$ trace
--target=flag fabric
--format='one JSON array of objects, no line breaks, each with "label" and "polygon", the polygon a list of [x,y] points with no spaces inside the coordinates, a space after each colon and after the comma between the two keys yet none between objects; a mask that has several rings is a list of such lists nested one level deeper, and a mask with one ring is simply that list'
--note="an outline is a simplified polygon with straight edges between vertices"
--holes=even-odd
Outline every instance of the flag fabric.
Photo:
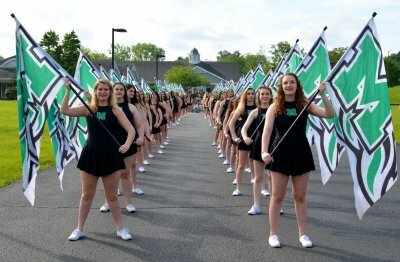
[{"label": "flag fabric", "polygon": [[127,81],[127,77],[125,75],[121,75],[121,82],[125,85],[126,85],[130,82]]},{"label": "flag fabric", "polygon": [[289,52],[283,59],[281,65],[276,72],[274,78],[270,84],[274,92],[275,91],[276,93],[280,79],[285,73],[294,73],[301,61],[303,57],[303,56],[299,47],[297,43],[299,41],[296,41],[296,42],[293,46]]},{"label": "flag fabric", "polygon": [[109,77],[110,77],[110,81],[114,84],[114,83],[121,82],[121,79],[116,70],[112,68],[110,68]]},{"label": "flag fabric", "polygon": [[[84,53],[81,49],[80,54],[78,59],[74,77],[77,83],[79,83],[84,90],[89,92],[89,93],[93,94],[93,88],[95,83],[98,79],[103,78],[101,74],[90,60]],[[88,134],[87,129],[87,120],[83,117],[72,117],[66,116],[68,130],[72,141],[77,151],[77,157],[79,158],[83,148],[86,142]],[[80,105],[80,101],[76,96],[71,94],[70,100],[69,102],[71,107]],[[87,99],[84,95],[84,93],[80,93],[80,97],[87,103]]]},{"label": "flag fabric", "polygon": [[261,85],[269,86],[269,84],[272,78],[273,74],[272,70],[270,69],[266,75],[265,74],[263,81],[262,79]]},{"label": "flag fabric", "polygon": [[[48,120],[56,161],[57,169],[61,182],[64,165],[73,158],[74,154],[73,146],[69,142],[67,136],[68,133],[62,123],[58,109],[54,104],[58,92],[63,85],[65,76],[72,77],[53,60],[34,40],[26,30],[20,23],[15,16],[12,15],[16,22],[16,67],[18,102],[19,130],[20,144],[22,163],[22,170],[24,195],[33,206],[35,198],[35,182],[39,168],[40,142],[46,119],[51,115]],[[57,141],[57,146],[53,143]]]},{"label": "flag fabric", "polygon": [[99,65],[99,70],[102,76],[102,78],[104,78],[110,81],[112,81],[112,79],[109,74],[102,65]]},{"label": "flag fabric", "polygon": [[393,185],[397,179],[396,147],[389,101],[387,79],[384,64],[383,55],[374,19],[372,17],[362,31],[335,66],[326,79],[327,87],[335,112],[335,130],[337,134],[338,141],[344,145],[349,157],[351,172],[354,184],[355,204],[358,216],[361,219],[365,212],[385,194]]},{"label": "flag fabric", "polygon": [[250,85],[251,85],[256,92],[264,79],[265,75],[263,70],[261,64],[259,64],[253,74],[253,80]]},{"label": "flag fabric", "polygon": [[[312,115],[309,115],[307,127],[307,135],[310,145],[314,144],[317,149],[321,174],[322,183],[326,184],[336,168],[340,158],[345,148],[337,142],[336,134],[334,131],[334,124],[333,119],[328,119],[316,117]],[[310,99],[316,90],[321,81],[325,79],[331,70],[327,46],[325,36],[325,31],[323,31],[304,58],[298,67],[295,73],[298,77],[303,86],[303,90],[307,98]],[[323,103],[319,94],[314,101],[315,104],[323,107]]]},{"label": "flag fabric", "polygon": [[133,73],[129,67],[128,65],[127,67],[127,71],[126,75],[127,81],[128,83],[134,85],[134,82],[136,82],[136,80]]}]

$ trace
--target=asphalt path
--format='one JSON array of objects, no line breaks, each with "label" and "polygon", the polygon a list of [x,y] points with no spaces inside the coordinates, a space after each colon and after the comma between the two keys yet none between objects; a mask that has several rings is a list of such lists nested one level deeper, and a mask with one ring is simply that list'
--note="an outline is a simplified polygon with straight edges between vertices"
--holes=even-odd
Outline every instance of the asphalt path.
[{"label": "asphalt path", "polygon": [[[284,204],[285,214],[281,217],[279,235],[283,248],[275,249],[268,246],[268,197],[263,198],[261,204],[262,214],[250,217],[247,213],[252,204],[252,190],[249,174],[245,174],[241,197],[232,197],[234,174],[226,174],[226,168],[217,157],[216,148],[211,146],[214,129],[208,125],[202,114],[191,114],[183,118],[179,126],[171,128],[169,132],[171,143],[166,147],[164,155],[156,155],[144,174],[138,174],[140,186],[146,194],[141,196],[133,195],[133,200],[138,212],[131,214],[122,209],[123,218],[127,227],[135,237],[131,242],[118,239],[110,213],[104,214],[98,211],[104,200],[101,182],[84,229],[88,237],[72,243],[66,239],[76,227],[78,208],[81,191],[79,172],[74,161],[65,171],[62,191],[54,168],[41,172],[36,182],[36,200],[33,208],[23,196],[21,181],[0,189],[0,261],[400,261],[400,189],[399,182],[359,220],[354,207],[353,184],[346,155],[342,159],[336,173],[324,187],[317,170],[312,173],[308,189],[308,231],[314,243],[314,248],[305,249],[299,244],[296,220],[290,185]],[[399,163],[399,149],[397,147],[397,163]],[[315,155],[315,164],[318,169],[318,159]],[[124,206],[122,196],[119,203]]]}]

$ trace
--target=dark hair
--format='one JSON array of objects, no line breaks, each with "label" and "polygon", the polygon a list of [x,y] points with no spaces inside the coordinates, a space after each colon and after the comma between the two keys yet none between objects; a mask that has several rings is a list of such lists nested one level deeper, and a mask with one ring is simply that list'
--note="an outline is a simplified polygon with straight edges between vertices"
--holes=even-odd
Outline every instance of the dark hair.
[{"label": "dark hair", "polygon": [[124,97],[123,95],[124,102],[129,103],[130,103],[130,99],[127,94],[127,87],[121,82],[117,82],[113,84],[113,89],[114,89],[116,85],[122,85],[124,89]]}]

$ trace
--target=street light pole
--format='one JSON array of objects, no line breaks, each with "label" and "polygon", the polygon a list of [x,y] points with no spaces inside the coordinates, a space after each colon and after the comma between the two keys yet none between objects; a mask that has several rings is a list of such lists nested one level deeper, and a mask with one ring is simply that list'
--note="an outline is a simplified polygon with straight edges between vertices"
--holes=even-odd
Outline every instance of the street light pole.
[{"label": "street light pole", "polygon": [[114,32],[127,32],[127,30],[122,28],[112,28],[112,38],[111,55],[111,68],[114,69]]},{"label": "street light pole", "polygon": [[165,55],[156,54],[156,80],[158,80],[158,59],[161,58],[165,58]]}]

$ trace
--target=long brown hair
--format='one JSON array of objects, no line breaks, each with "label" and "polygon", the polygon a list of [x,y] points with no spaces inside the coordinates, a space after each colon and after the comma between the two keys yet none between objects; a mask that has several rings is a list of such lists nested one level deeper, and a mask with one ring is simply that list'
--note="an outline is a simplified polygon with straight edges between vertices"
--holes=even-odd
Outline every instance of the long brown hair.
[{"label": "long brown hair", "polygon": [[261,96],[260,98],[261,92],[259,92],[263,89],[268,90],[271,96],[271,98],[269,102],[269,106],[270,105],[273,103],[273,99],[272,92],[271,88],[264,85],[260,85],[262,86],[259,86],[257,93],[256,102],[257,108],[260,108],[261,106]]},{"label": "long brown hair", "polygon": [[112,107],[114,107],[116,106],[116,102],[113,90],[112,84],[109,80],[102,78],[100,79],[99,79],[95,82],[94,87],[93,97],[90,104],[91,109],[95,112],[97,112],[99,104],[96,92],[100,83],[107,85],[109,89],[110,93],[110,95],[108,99],[108,105]]},{"label": "long brown hair", "polygon": [[301,111],[307,103],[307,99],[304,94],[302,85],[301,84],[296,74],[292,73],[287,73],[282,76],[279,81],[278,89],[277,94],[274,100],[275,102],[275,107],[276,115],[282,115],[286,114],[286,112],[284,108],[285,96],[283,89],[282,81],[285,76],[293,76],[295,79],[297,87],[296,90],[295,97],[296,107],[297,111]]}]

